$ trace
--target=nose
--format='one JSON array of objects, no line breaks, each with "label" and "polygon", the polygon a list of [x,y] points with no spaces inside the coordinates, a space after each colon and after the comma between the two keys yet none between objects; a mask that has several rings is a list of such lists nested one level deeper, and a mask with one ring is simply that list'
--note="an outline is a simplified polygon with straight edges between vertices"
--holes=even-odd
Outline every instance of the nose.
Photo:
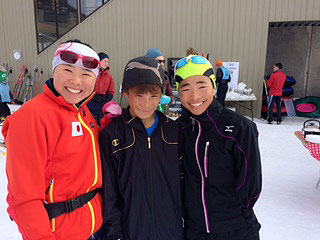
[{"label": "nose", "polygon": [[70,80],[71,83],[75,85],[82,85],[82,81],[81,77],[77,74],[73,74],[73,75]]},{"label": "nose", "polygon": [[191,89],[190,92],[190,96],[189,94],[190,100],[195,101],[199,99],[199,94],[197,90],[195,89]]},{"label": "nose", "polygon": [[152,108],[152,102],[150,97],[145,97],[142,102],[142,107],[146,110],[148,110],[151,106]]}]

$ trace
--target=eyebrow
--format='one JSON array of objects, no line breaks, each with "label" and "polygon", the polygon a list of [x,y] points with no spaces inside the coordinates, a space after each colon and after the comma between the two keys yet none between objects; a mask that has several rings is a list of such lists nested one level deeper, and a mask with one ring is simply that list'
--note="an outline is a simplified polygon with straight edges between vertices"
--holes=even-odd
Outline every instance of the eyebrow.
[{"label": "eyebrow", "polygon": [[[181,89],[190,85],[189,83],[184,84],[182,83],[180,87],[180,89]],[[182,84],[183,84],[183,85],[182,86]]]},{"label": "eyebrow", "polygon": [[88,72],[93,72],[90,70],[85,68],[81,68]]},{"label": "eyebrow", "polygon": [[207,84],[207,82],[203,80],[200,80],[195,83],[197,84],[204,84],[202,83]]},{"label": "eyebrow", "polygon": [[[210,84],[206,82],[207,81],[201,80],[199,80],[195,83],[198,84]],[[190,83],[185,83],[187,84],[182,83],[180,87],[180,89],[184,88],[185,87],[190,86]],[[185,85],[182,85],[183,84]]]},{"label": "eyebrow", "polygon": [[[73,68],[74,68],[77,66],[70,64],[62,64],[67,66]],[[88,72],[93,72],[91,70],[84,68],[80,68]]]}]

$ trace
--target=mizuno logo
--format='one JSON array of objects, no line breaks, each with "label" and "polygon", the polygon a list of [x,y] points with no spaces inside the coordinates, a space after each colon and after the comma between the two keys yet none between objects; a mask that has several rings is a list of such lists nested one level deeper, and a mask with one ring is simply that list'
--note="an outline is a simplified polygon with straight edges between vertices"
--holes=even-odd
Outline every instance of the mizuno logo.
[{"label": "mizuno logo", "polygon": [[234,126],[224,126],[226,127],[225,132],[232,132],[234,131],[230,128],[234,128]]}]

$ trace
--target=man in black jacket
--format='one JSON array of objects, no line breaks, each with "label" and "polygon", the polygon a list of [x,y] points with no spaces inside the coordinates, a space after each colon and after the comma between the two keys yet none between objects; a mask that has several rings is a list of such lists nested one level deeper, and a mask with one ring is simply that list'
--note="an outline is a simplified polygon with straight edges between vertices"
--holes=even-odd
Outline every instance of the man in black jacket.
[{"label": "man in black jacket", "polygon": [[260,194],[261,188],[261,170],[260,155],[258,145],[258,133],[255,123],[236,113],[222,107],[214,97],[215,87],[213,70],[211,64],[204,57],[191,55],[177,62],[175,76],[182,104],[186,113],[178,119],[181,128],[184,165],[184,176],[185,180],[184,189],[184,203],[186,211],[186,217],[185,222],[187,239],[194,240],[258,240],[260,226],[252,209]]},{"label": "man in black jacket", "polygon": [[217,100],[224,108],[224,103],[228,89],[228,84],[231,80],[231,78],[230,71],[226,68],[223,65],[223,64],[222,60],[218,60],[216,63],[217,69],[216,74],[216,78],[218,87],[217,92]]},{"label": "man in black jacket", "polygon": [[180,182],[180,169],[178,143],[178,125],[173,121],[169,119],[161,112],[156,110],[164,87],[164,72],[159,62],[149,57],[139,57],[129,61],[125,68],[122,86],[125,95],[128,99],[130,105],[120,117],[114,119],[103,131],[100,138],[101,153],[103,166],[104,180],[103,184],[105,233],[102,239],[113,240],[179,240],[183,240],[182,228]]}]

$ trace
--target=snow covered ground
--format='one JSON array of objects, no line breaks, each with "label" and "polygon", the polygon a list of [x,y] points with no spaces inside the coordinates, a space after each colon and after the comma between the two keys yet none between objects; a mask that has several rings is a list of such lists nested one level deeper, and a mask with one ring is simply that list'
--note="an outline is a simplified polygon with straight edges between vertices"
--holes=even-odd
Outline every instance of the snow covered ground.
[{"label": "snow covered ground", "polygon": [[[256,214],[262,226],[261,235],[261,240],[316,240],[320,239],[320,188],[315,190],[315,185],[319,177],[320,163],[311,156],[308,150],[304,148],[302,144],[294,135],[294,131],[301,130],[303,122],[307,119],[294,117],[290,118],[286,117],[281,125],[269,125],[258,119],[254,119],[257,125],[260,133],[260,147],[262,160],[263,174],[263,190],[260,198],[255,207]],[[11,222],[6,212],[7,205],[6,200],[6,191],[5,158],[0,152],[0,239],[22,239],[14,222]]]}]

